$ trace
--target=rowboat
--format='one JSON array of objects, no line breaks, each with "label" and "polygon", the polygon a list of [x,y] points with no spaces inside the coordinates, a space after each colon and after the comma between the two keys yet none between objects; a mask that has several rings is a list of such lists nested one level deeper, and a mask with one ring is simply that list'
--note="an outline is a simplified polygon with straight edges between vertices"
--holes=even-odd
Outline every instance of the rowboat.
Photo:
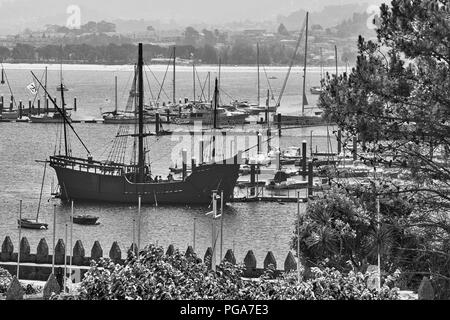
[{"label": "rowboat", "polygon": [[97,221],[99,218],[99,217],[88,215],[77,215],[73,217],[73,222],[77,224],[86,225],[94,225],[98,224]]},{"label": "rowboat", "polygon": [[48,229],[48,224],[26,219],[18,219],[18,223],[19,227],[29,229],[44,229],[42,230]]}]

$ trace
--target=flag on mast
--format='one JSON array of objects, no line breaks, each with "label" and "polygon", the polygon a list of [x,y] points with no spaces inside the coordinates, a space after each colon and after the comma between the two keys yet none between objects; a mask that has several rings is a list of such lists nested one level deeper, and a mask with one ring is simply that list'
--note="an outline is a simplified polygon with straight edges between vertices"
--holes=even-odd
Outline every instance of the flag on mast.
[{"label": "flag on mast", "polygon": [[35,95],[37,94],[37,90],[36,86],[34,82],[30,83],[26,88],[31,92],[31,94]]}]

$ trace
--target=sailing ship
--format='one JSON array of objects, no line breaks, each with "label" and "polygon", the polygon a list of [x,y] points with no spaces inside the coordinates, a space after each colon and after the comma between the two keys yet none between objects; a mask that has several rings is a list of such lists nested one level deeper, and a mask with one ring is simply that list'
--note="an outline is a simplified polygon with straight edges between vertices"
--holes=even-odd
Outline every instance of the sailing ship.
[{"label": "sailing ship", "polygon": [[[72,156],[67,147],[67,140],[64,134],[65,153],[51,156],[49,160],[50,166],[55,170],[60,188],[60,198],[64,200],[91,201],[100,201],[114,203],[137,203],[140,196],[141,202],[149,204],[158,203],[187,205],[192,204],[210,204],[213,190],[223,191],[224,201],[228,201],[232,196],[239,173],[240,161],[240,153],[229,159],[225,159],[217,164],[213,159],[212,163],[200,163],[191,169],[189,174],[185,173],[180,180],[168,180],[152,179],[150,167],[146,162],[147,155],[150,150],[144,148],[145,139],[149,134],[144,131],[143,103],[144,99],[143,82],[143,62],[142,43],[139,43],[138,74],[138,124],[135,128],[135,134],[126,134],[125,127],[121,125],[116,140],[120,146],[130,136],[137,140],[137,161],[127,165],[120,156],[114,160],[104,161],[94,160],[92,155],[71,124],[64,121],[64,126],[69,125],[87,152],[87,158],[80,158]],[[60,111],[54,100],[50,98],[55,107]],[[38,78],[33,74],[34,78],[40,83]]]}]

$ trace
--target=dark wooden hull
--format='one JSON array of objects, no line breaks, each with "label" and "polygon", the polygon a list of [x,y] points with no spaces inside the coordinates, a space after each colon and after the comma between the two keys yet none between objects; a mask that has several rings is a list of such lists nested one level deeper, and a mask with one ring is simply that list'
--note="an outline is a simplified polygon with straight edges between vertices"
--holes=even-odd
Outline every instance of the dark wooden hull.
[{"label": "dark wooden hull", "polygon": [[200,204],[210,204],[213,190],[224,190],[224,200],[228,201],[231,197],[239,174],[240,165],[234,162],[235,159],[228,160],[227,163],[207,164],[195,167],[190,175],[183,181],[167,181],[156,183],[133,183],[124,175],[113,175],[95,172],[93,168],[89,172],[65,166],[51,157],[50,164],[56,172],[61,191],[60,195],[62,199],[66,199],[107,202],[112,203],[137,203],[139,194],[143,204],[175,204],[179,205]]}]

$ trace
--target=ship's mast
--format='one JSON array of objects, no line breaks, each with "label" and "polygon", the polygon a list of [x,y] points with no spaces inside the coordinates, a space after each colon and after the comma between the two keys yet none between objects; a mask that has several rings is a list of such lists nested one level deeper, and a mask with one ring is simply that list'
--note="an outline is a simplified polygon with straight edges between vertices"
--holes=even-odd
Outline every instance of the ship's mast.
[{"label": "ship's mast", "polygon": [[193,102],[195,106],[196,98],[196,87],[195,70],[195,58],[193,52],[191,55],[192,59],[193,75]]},{"label": "ship's mast", "polygon": [[[62,67],[63,51],[62,44],[61,47],[61,56],[60,75],[60,84],[61,96],[62,112],[64,115],[66,114],[65,109],[64,90],[63,80],[62,73]],[[66,121],[66,117],[63,117],[63,123],[64,139],[65,155],[66,157],[69,155],[68,148],[67,138]]]},{"label": "ship's mast", "polygon": [[306,25],[305,44],[305,48],[304,67],[303,86],[303,91],[302,110],[302,117],[304,114],[304,110],[306,102],[306,79],[307,59],[307,55],[308,31],[308,22],[309,12],[307,12],[306,15]]},{"label": "ship's mast", "polygon": [[114,114],[117,114],[118,108],[118,103],[117,88],[117,76],[115,76],[115,107]]},{"label": "ship's mast", "polygon": [[176,102],[176,46],[174,46],[173,49],[173,103],[175,106]]},{"label": "ship's mast", "polygon": [[139,94],[138,105],[138,119],[139,123],[138,124],[139,128],[138,137],[138,183],[144,183],[144,176],[145,156],[143,142],[144,134],[143,129],[144,131],[143,118],[143,104],[144,100],[143,83],[143,60],[142,43],[139,43],[138,56],[138,90]]},{"label": "ship's mast", "polygon": [[213,125],[213,129],[217,129],[217,109],[219,101],[219,95],[218,84],[218,80],[216,77],[215,82],[214,100],[214,110]]},{"label": "ship's mast", "polygon": [[257,43],[257,102],[258,108],[260,105],[260,54],[259,43]]},{"label": "ship's mast", "polygon": [[48,72],[48,68],[46,65],[45,70],[45,83],[44,87],[45,91],[44,102],[45,106],[45,110],[48,111],[48,106],[47,89],[47,84]]}]

